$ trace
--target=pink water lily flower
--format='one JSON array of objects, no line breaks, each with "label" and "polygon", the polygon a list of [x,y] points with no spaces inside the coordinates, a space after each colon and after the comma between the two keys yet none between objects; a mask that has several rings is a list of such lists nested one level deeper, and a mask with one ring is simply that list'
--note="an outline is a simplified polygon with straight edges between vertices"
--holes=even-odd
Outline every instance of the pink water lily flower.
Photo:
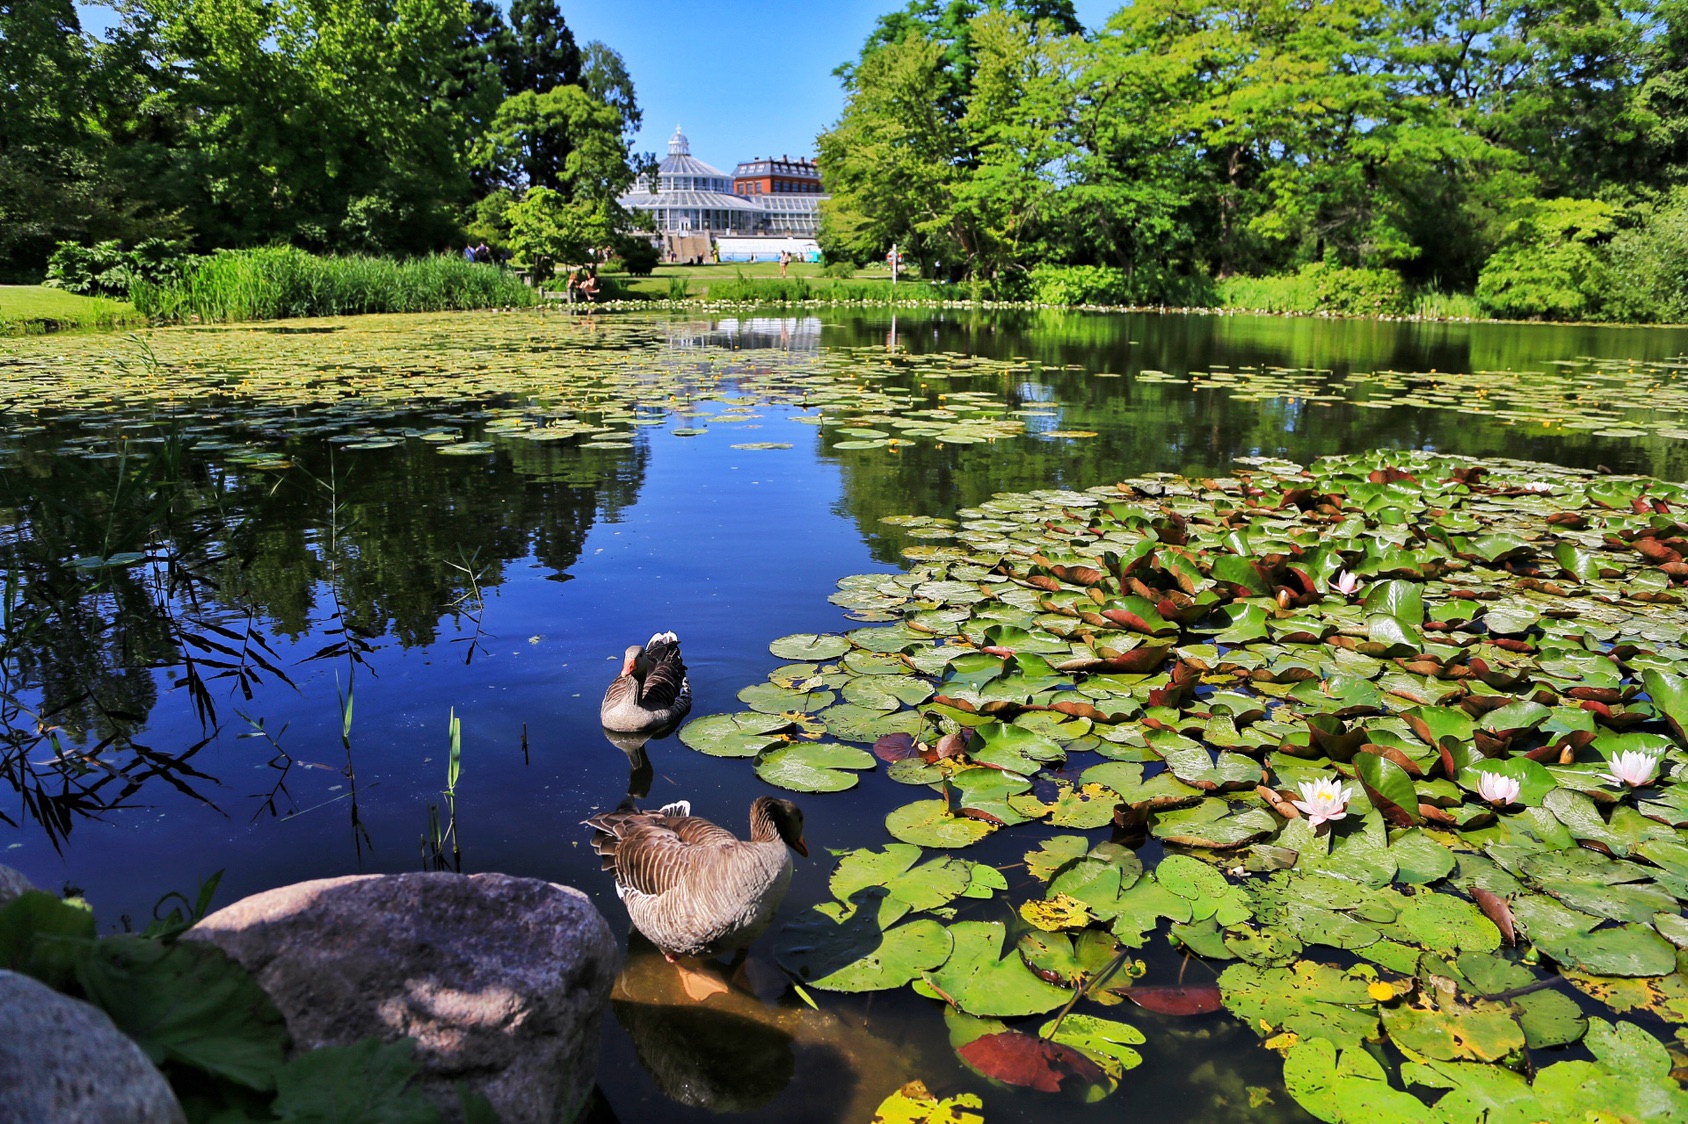
[{"label": "pink water lily flower", "polygon": [[1662,755],[1640,750],[1626,750],[1611,757],[1608,762],[1611,772],[1600,775],[1601,779],[1635,788],[1650,783],[1655,777]]},{"label": "pink water lily flower", "polygon": [[1342,569],[1331,580],[1331,587],[1344,596],[1351,597],[1360,589],[1361,583],[1359,578],[1351,572]]},{"label": "pink water lily flower", "polygon": [[1479,772],[1477,783],[1479,795],[1496,807],[1503,807],[1508,804],[1515,802],[1521,789],[1520,780],[1490,772]]},{"label": "pink water lily flower", "polygon": [[1327,821],[1336,821],[1345,817],[1347,807],[1353,793],[1334,778],[1322,778],[1315,781],[1302,782],[1296,786],[1302,795],[1302,800],[1291,801],[1294,807],[1308,817],[1310,825],[1315,828]]}]

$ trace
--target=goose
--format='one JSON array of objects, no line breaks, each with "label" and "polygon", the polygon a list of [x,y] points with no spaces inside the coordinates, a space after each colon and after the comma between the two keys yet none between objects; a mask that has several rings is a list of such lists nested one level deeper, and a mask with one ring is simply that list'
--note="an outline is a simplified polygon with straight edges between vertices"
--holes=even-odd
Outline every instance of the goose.
[{"label": "goose", "polygon": [[766,796],[757,798],[750,807],[751,839],[742,840],[708,820],[691,815],[689,801],[674,802],[654,811],[638,811],[627,801],[619,808],[584,821],[597,832],[591,843],[605,870],[614,871],[615,887],[634,926],[672,962],[679,956],[700,957],[743,951],[766,930],[787,890],[793,866],[787,847],[806,857],[802,812],[790,801]]},{"label": "goose", "polygon": [[633,645],[626,649],[620,673],[605,692],[600,711],[601,723],[606,731],[663,736],[677,726],[691,708],[691,692],[675,632],[655,633],[644,646]]}]

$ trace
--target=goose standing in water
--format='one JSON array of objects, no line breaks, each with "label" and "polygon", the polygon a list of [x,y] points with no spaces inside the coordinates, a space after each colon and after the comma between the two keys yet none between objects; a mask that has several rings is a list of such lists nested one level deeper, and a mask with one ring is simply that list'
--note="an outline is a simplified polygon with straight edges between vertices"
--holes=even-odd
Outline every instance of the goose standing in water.
[{"label": "goose standing in water", "polygon": [[625,651],[621,671],[605,692],[600,713],[602,726],[608,731],[660,737],[671,732],[691,709],[691,693],[676,634],[670,631],[654,634],[644,646],[629,646]]},{"label": "goose standing in water", "polygon": [[627,805],[584,821],[598,832],[591,843],[606,870],[614,871],[616,889],[635,927],[672,962],[679,956],[714,956],[728,951],[741,952],[768,928],[789,885],[793,866],[788,847],[806,857],[802,813],[791,801],[759,796],[750,807],[751,839],[741,840],[712,822],[691,815],[689,802],[679,801],[655,811],[639,811]]}]

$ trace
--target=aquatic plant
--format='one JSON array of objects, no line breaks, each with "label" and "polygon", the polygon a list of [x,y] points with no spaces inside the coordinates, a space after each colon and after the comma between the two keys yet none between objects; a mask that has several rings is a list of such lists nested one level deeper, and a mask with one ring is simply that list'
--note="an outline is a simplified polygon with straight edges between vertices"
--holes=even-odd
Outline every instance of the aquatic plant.
[{"label": "aquatic plant", "polygon": [[[960,1059],[994,1081],[1105,1097],[1121,1083],[1143,1029],[1092,1013],[1021,1028],[1014,1020],[1142,996],[1145,1008],[1193,1014],[1225,1007],[1283,1055],[1285,1086],[1309,1112],[1334,1121],[1362,1102],[1373,1120],[1474,1119],[1461,1106],[1503,1094],[1526,1119],[1564,1118],[1607,1096],[1637,1118],[1688,1112],[1667,1051],[1644,1019],[1688,1026],[1688,991],[1678,961],[1688,942],[1688,786],[1681,783],[1688,701],[1683,595],[1686,487],[1526,464],[1396,452],[1297,464],[1252,457],[1226,478],[1145,477],[1099,488],[1001,495],[964,512],[942,544],[907,547],[908,572],[845,577],[833,601],[882,620],[846,633],[782,637],[770,650],[787,663],[739,695],[747,711],[695,719],[680,740],[705,753],[749,758],[765,781],[807,792],[902,784],[930,790],[885,817],[890,842],[841,854],[828,901],[788,923],[775,948],[780,963],[811,992],[912,988],[942,1003]],[[1220,971],[1217,986],[1137,981],[1125,954],[1161,936]],[[954,852],[1009,830],[1026,833],[1030,893]],[[1391,1080],[1361,1046],[1382,1039],[1410,1060]],[[1546,1062],[1541,1052],[1580,1041],[1595,1059]],[[1365,594],[1352,602],[1331,584],[1342,571],[1365,578]],[[1006,900],[1013,924],[972,918],[978,904]],[[872,747],[859,767],[835,758],[852,743]],[[1620,803],[1605,784],[1642,785]],[[1568,990],[1614,1017],[1589,1017]]]},{"label": "aquatic plant", "polygon": [[512,272],[446,254],[403,261],[357,255],[318,257],[290,247],[221,252],[185,263],[178,279],[156,282],[138,278],[130,287],[130,298],[142,313],[161,320],[244,321],[386,312],[418,312],[532,305],[537,295]]}]

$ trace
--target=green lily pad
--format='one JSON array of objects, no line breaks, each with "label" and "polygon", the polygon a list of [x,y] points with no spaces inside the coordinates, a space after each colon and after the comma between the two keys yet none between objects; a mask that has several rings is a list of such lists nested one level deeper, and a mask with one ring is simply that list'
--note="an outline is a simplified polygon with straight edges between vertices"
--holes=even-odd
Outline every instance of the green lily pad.
[{"label": "green lily pad", "polygon": [[814,910],[783,928],[775,945],[775,957],[779,964],[807,986],[842,992],[876,991],[902,986],[947,960],[951,953],[951,934],[935,920],[921,918],[887,929],[881,926],[875,909],[862,909],[840,922]]},{"label": "green lily pad", "polygon": [[943,799],[917,801],[897,809],[887,815],[886,826],[891,835],[901,841],[923,847],[952,848],[968,846],[996,830],[995,826],[985,821],[950,813]]},{"label": "green lily pad", "polygon": [[716,757],[754,757],[763,750],[782,741],[775,733],[790,727],[790,721],[782,715],[747,711],[734,714],[712,715],[692,720],[680,731],[679,741],[700,752]]},{"label": "green lily pad", "polygon": [[792,634],[773,641],[769,646],[770,653],[780,658],[793,661],[822,662],[838,658],[850,649],[850,642],[841,636],[830,634]]},{"label": "green lily pad", "polygon": [[1071,995],[1065,990],[1038,978],[1014,950],[1002,955],[1005,930],[1000,922],[962,921],[948,927],[953,940],[953,951],[941,967],[926,974],[923,983],[917,983],[914,990],[933,998],[946,998],[968,1015],[1004,1018],[1048,1012],[1064,1004]]},{"label": "green lily pad", "polygon": [[855,786],[858,780],[857,771],[872,768],[877,761],[870,753],[853,747],[829,743],[796,742],[766,751],[758,758],[755,771],[763,781],[794,791],[815,793],[842,791]]}]

